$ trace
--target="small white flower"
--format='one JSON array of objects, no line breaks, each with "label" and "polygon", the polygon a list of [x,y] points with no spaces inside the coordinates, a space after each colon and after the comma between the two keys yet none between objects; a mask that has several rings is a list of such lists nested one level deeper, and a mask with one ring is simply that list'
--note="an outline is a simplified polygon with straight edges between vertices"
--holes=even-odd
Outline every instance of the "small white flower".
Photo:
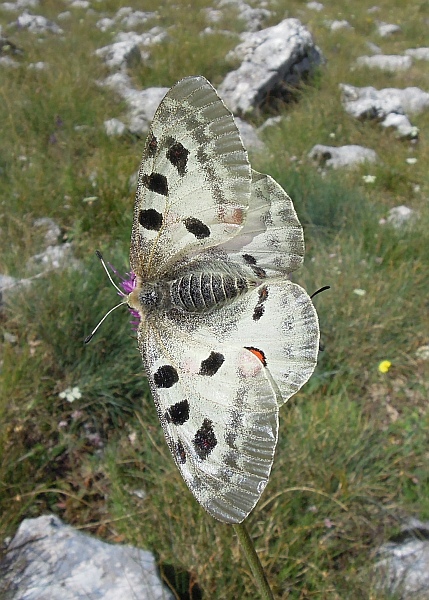
[{"label": "small white flower", "polygon": [[364,296],[366,293],[366,291],[362,289],[358,288],[356,289],[354,289],[353,292],[354,293],[359,296]]},{"label": "small white flower", "polygon": [[68,388],[59,394],[59,397],[66,400],[71,403],[77,399],[81,399],[82,395],[79,388],[75,386],[75,387],[72,388]]},{"label": "small white flower", "polygon": [[331,137],[332,139],[336,137],[336,134],[333,132],[332,131],[329,135],[330,139]]},{"label": "small white flower", "polygon": [[372,175],[366,175],[362,176],[362,178],[365,183],[374,183],[376,179],[376,176]]},{"label": "small white flower", "polygon": [[412,165],[417,163],[417,158],[413,157],[410,157],[406,159],[407,164]]}]

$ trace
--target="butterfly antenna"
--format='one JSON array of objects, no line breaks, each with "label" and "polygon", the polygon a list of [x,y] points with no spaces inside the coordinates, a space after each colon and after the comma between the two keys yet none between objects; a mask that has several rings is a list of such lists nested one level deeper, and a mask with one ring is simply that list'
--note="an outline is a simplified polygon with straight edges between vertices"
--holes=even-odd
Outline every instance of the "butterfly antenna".
[{"label": "butterfly antenna", "polygon": [[319,289],[310,296],[311,299],[315,297],[316,295],[329,289],[330,289],[330,286],[326,285],[328,286],[323,286],[323,287]]},{"label": "butterfly antenna", "polygon": [[[124,305],[123,300],[122,302],[110,309],[103,317],[99,322],[91,333],[91,334],[86,337],[84,341],[85,344],[88,344],[91,340],[96,332],[107,317],[115,310],[119,307]],[[99,250],[96,250],[96,254],[102,265],[111,283],[114,287],[119,293],[123,297],[127,296],[115,283],[112,278],[109,272],[105,262],[101,253]]]},{"label": "butterfly antenna", "polygon": [[125,296],[124,292],[120,290],[113,280],[109,272],[105,262],[101,253],[99,250],[96,250],[96,254],[100,261],[111,283],[119,293],[121,296]]},{"label": "butterfly antenna", "polygon": [[91,334],[86,337],[84,341],[85,344],[88,344],[91,340],[96,332],[107,317],[115,310],[121,306],[124,306],[124,302],[122,302],[110,309],[103,317],[99,322],[91,333]]}]

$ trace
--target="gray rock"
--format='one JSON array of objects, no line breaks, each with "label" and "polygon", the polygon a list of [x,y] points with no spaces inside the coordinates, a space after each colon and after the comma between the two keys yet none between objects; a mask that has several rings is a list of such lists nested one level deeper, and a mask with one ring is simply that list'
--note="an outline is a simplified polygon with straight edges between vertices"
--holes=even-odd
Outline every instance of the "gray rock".
[{"label": "gray rock", "polygon": [[95,51],[96,55],[102,58],[107,66],[112,69],[130,67],[140,64],[142,61],[142,55],[139,46],[132,41],[123,41],[121,42],[116,42],[107,46],[100,48]]},{"label": "gray rock", "polygon": [[101,31],[105,31],[117,25],[119,25],[124,28],[133,29],[146,23],[150,20],[156,18],[158,13],[154,11],[147,11],[135,10],[130,7],[121,7],[113,18],[109,18],[105,17],[99,20],[96,25]]},{"label": "gray rock", "polygon": [[416,211],[404,205],[400,205],[389,210],[389,212],[386,222],[396,229],[402,229],[411,225],[415,220],[417,216]]},{"label": "gray rock", "polygon": [[369,41],[366,41],[365,43],[368,49],[374,54],[381,54],[382,52],[381,48],[375,44]]},{"label": "gray rock", "polygon": [[401,27],[398,25],[394,24],[390,24],[383,22],[379,22],[377,25],[378,34],[382,37],[387,37],[393,34],[397,33],[401,31]]},{"label": "gray rock", "polygon": [[119,42],[126,41],[131,41],[141,46],[146,47],[163,42],[167,38],[167,34],[166,30],[161,27],[157,26],[150,29],[149,31],[139,34],[135,32],[120,32],[115,36],[115,41]]},{"label": "gray rock", "polygon": [[412,65],[412,60],[410,56],[392,55],[386,55],[378,54],[378,55],[358,57],[356,62],[358,66],[365,66],[371,68],[377,68],[392,72],[403,71],[408,70]]},{"label": "gray rock", "polygon": [[363,119],[367,118],[380,120],[385,127],[396,127],[400,136],[416,137],[418,133],[417,128],[412,126],[407,117],[407,113],[414,114],[429,108],[429,94],[416,87],[410,87],[402,89],[388,88],[377,90],[372,86],[360,88],[345,84],[340,84],[343,105],[347,113],[356,118]]},{"label": "gray rock", "polygon": [[115,91],[122,97],[125,98],[129,94],[137,91],[132,87],[132,83],[130,77],[126,73],[122,72],[118,72],[108,76],[104,81],[98,81],[98,84],[103,87],[107,87]]},{"label": "gray rock", "polygon": [[103,32],[104,32],[111,28],[115,25],[115,20],[111,18],[105,17],[103,17],[96,22],[96,27],[102,31]]},{"label": "gray rock", "polygon": [[100,83],[100,85],[114,89],[126,102],[128,106],[128,111],[125,120],[129,131],[136,135],[145,135],[153,118],[156,109],[169,88],[149,88],[145,90],[138,90],[133,87],[129,76],[122,72],[113,74]]},{"label": "gray rock", "polygon": [[11,288],[15,286],[19,283],[19,280],[11,276],[7,275],[0,274],[0,294],[3,290]]},{"label": "gray rock", "polygon": [[173,596],[162,583],[158,575],[154,558],[151,553],[129,546],[109,544],[77,531],[70,526],[66,525],[56,516],[48,515],[33,519],[27,519],[22,522],[17,533],[7,548],[6,555],[0,566],[0,571],[3,575],[0,579],[0,596],[12,600],[87,600],[91,598],[101,600],[123,600],[135,598],[157,600],[173,600]]},{"label": "gray rock", "polygon": [[312,148],[308,155],[309,158],[317,161],[324,166],[331,167],[335,169],[345,167],[350,167],[367,162],[372,163],[377,162],[377,155],[375,151],[371,149],[357,145],[348,145],[337,147],[322,145],[318,144]]},{"label": "gray rock", "polygon": [[269,96],[286,97],[290,87],[296,84],[317,65],[323,61],[321,51],[315,46],[310,32],[296,19],[291,18],[283,21],[277,25],[254,33],[247,33],[242,35],[243,40],[228,57],[242,61],[238,69],[229,73],[219,87],[219,93],[227,105],[234,113],[241,114],[249,113],[259,106]]},{"label": "gray rock", "polygon": [[0,274],[0,310],[3,310],[4,304],[13,294],[14,289],[19,286],[19,280],[11,276],[7,275]]},{"label": "gray rock", "polygon": [[27,262],[27,268],[31,271],[37,270],[39,274],[41,270],[45,272],[53,269],[66,268],[76,268],[79,264],[73,255],[71,243],[68,242],[60,245],[50,245],[42,252],[31,257]]},{"label": "gray rock", "polygon": [[[130,12],[119,19],[122,26],[126,28],[133,29],[140,26],[144,24],[148,21],[155,18],[158,14],[156,12],[152,12],[136,10],[132,10]],[[118,11],[119,16],[120,11]]]},{"label": "gray rock", "polygon": [[223,16],[223,12],[221,10],[212,8],[213,7],[209,7],[205,9],[204,8],[205,15],[206,13],[206,21],[213,24],[218,23],[222,20]]},{"label": "gray rock", "polygon": [[[37,275],[26,279],[19,279],[12,277],[8,275],[0,275],[0,311],[7,302],[13,302],[13,297],[16,292],[22,288],[31,285],[32,281],[38,278],[44,274],[42,273],[41,275]],[[0,572],[0,581],[1,579],[1,570]],[[1,580],[0,585],[1,587]]]},{"label": "gray rock", "polygon": [[414,49],[409,49],[405,51],[405,55],[410,56],[415,59],[420,60],[429,60],[429,47],[422,47]]},{"label": "gray rock", "polygon": [[39,34],[48,32],[56,34],[62,34],[63,30],[55,23],[47,19],[43,16],[39,15],[32,15],[26,12],[25,12],[17,18],[17,23],[18,27],[28,29],[30,32]]},{"label": "gray rock", "polygon": [[59,13],[57,17],[58,20],[66,20],[70,18],[71,16],[71,12],[69,11],[64,11],[60,13]]},{"label": "gray rock", "polygon": [[0,66],[2,66],[10,68],[16,68],[19,66],[19,62],[15,60],[9,56],[0,56]]},{"label": "gray rock", "polygon": [[315,1],[311,1],[306,4],[307,9],[314,10],[318,12],[322,11],[324,9],[324,5],[322,3]]},{"label": "gray rock", "polygon": [[343,29],[354,29],[347,20],[335,20],[327,23],[331,31],[337,31]]},{"label": "gray rock", "polygon": [[1,4],[1,9],[8,11],[16,11],[21,10],[27,8],[36,8],[39,4],[39,0],[18,0],[14,3],[10,2],[5,2]]},{"label": "gray rock", "polygon": [[39,61],[35,63],[29,63],[26,67],[30,70],[40,71],[45,70],[48,68],[48,63],[41,61]]},{"label": "gray rock", "polygon": [[235,121],[238,128],[240,135],[244,145],[250,153],[255,153],[264,151],[266,149],[265,145],[259,137],[257,132],[255,128],[250,124],[237,117],[236,116]]},{"label": "gray rock", "polygon": [[86,9],[90,7],[90,2],[87,0],[74,0],[68,5],[72,8],[77,8]]},{"label": "gray rock", "polygon": [[167,92],[169,88],[149,88],[142,91],[134,90],[134,93],[125,98],[129,107],[127,119],[130,132],[136,135],[146,135],[156,110],[160,102]]},{"label": "gray rock", "polygon": [[418,137],[419,133],[419,129],[411,124],[411,123],[406,115],[394,113],[389,113],[386,117],[381,123],[382,127],[389,128],[391,127],[397,130],[397,136],[400,138],[407,138],[414,139]]},{"label": "gray rock", "polygon": [[377,587],[380,589],[384,588],[389,594],[393,594],[402,600],[427,600],[429,596],[429,523],[424,523],[412,518],[396,539],[385,544],[378,551],[379,560],[375,566],[375,570],[377,581]]},{"label": "gray rock", "polygon": [[117,137],[121,136],[125,133],[127,129],[124,123],[118,119],[113,118],[108,120],[104,121],[104,126],[106,133],[109,137]]},{"label": "gray rock", "polygon": [[221,9],[225,7],[232,6],[238,13],[238,18],[243,21],[245,24],[246,31],[253,32],[260,30],[262,27],[263,23],[271,17],[272,13],[265,8],[254,8],[242,0],[221,0],[218,4],[218,8]]},{"label": "gray rock", "polygon": [[47,217],[37,218],[33,223],[34,227],[39,228],[44,230],[44,240],[47,245],[53,245],[57,244],[61,234],[61,230],[57,223],[51,218]]},{"label": "gray rock", "polygon": [[281,122],[283,119],[283,117],[279,115],[280,116],[271,117],[265,120],[262,124],[262,125],[258,127],[257,132],[260,133],[262,132],[266,129],[274,126],[278,126]]},{"label": "gray rock", "polygon": [[148,52],[139,50],[141,46],[146,47],[163,41],[167,37],[166,31],[159,27],[153,27],[150,31],[140,34],[133,32],[121,32],[116,35],[114,43],[96,50],[95,54],[103,59],[107,66],[113,69],[131,67],[137,65],[143,60],[147,60],[150,56]]}]

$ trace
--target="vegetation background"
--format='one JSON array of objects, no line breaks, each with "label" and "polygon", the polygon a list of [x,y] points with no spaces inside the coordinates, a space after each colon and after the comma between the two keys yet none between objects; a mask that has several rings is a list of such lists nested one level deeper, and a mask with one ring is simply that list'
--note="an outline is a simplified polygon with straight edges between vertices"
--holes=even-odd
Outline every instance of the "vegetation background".
[{"label": "vegetation background", "polygon": [[[400,139],[374,122],[358,122],[347,115],[341,107],[338,83],[384,87],[418,86],[429,90],[429,62],[417,61],[409,71],[394,74],[353,68],[356,57],[368,53],[367,42],[376,42],[387,55],[427,45],[428,1],[380,0],[377,12],[371,14],[372,0],[355,3],[331,0],[321,12],[310,11],[303,2],[273,0],[271,25],[287,17],[298,17],[310,30],[328,61],[312,81],[301,87],[294,102],[281,108],[282,123],[265,130],[266,155],[252,157],[253,168],[272,174],[291,195],[305,228],[307,251],[305,266],[295,278],[311,293],[327,283],[332,289],[316,298],[324,347],[315,376],[281,411],[281,433],[271,480],[248,525],[277,598],[382,598],[374,586],[372,571],[377,546],[398,530],[406,514],[429,520],[428,419],[429,361],[418,358],[417,349],[429,343],[429,170],[429,111],[411,118],[421,131],[418,143]],[[87,348],[82,341],[116,299],[93,252],[98,247],[120,272],[127,271],[134,188],[128,183],[138,166],[144,140],[129,137],[107,137],[102,122],[123,112],[124,106],[115,95],[95,83],[109,73],[93,51],[111,42],[115,31],[102,32],[94,26],[100,16],[111,16],[122,6],[118,0],[93,2],[93,12],[73,7],[70,18],[60,22],[64,35],[40,35],[7,27],[13,14],[0,9],[3,34],[24,50],[18,69],[0,67],[0,196],[1,272],[20,279],[32,274],[26,262],[44,247],[43,235],[33,220],[49,216],[61,226],[62,242],[71,242],[80,268],[52,272],[10,295],[0,317],[3,331],[0,409],[0,539],[13,534],[22,519],[53,512],[72,525],[113,542],[128,542],[154,551],[166,575],[174,566],[176,597],[198,598],[198,586],[205,598],[254,598],[253,583],[231,528],[214,521],[195,503],[172,462],[151,400],[127,314],[115,312]],[[169,86],[183,76],[202,73],[216,86],[233,66],[224,59],[244,27],[231,7],[217,27],[233,30],[236,35],[201,36],[210,0],[146,2],[143,10],[158,10],[160,26],[168,28],[168,41],[150,48],[150,60],[129,70],[136,87]],[[378,164],[321,175],[305,156],[315,143],[342,145],[356,142],[377,150]],[[420,215],[411,227],[396,230],[379,222],[391,208],[405,203]],[[65,2],[46,0],[34,12],[53,19],[69,6]],[[401,33],[383,40],[376,34],[376,20],[401,24]],[[354,28],[331,32],[324,21],[346,18]],[[71,403],[58,394],[76,386],[82,395]],[[44,71],[27,69],[27,63],[43,60],[50,66]],[[382,374],[378,367],[381,361],[391,361],[391,369]],[[373,183],[364,182],[365,175],[375,175]],[[257,125],[270,115],[254,117]]]}]

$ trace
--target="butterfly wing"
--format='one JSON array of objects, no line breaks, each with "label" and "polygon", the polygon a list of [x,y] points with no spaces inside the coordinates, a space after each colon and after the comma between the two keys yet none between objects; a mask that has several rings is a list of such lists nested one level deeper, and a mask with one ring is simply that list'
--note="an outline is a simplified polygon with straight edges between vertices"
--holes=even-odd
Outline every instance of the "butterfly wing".
[{"label": "butterfly wing", "polygon": [[304,242],[303,231],[291,199],[279,184],[268,175],[260,173],[252,169],[252,176],[251,195],[249,207],[243,227],[236,234],[233,238],[218,246],[218,248],[224,250],[236,261],[243,264],[243,257],[247,257],[244,264],[254,265],[253,270],[262,270],[266,277],[279,275],[279,273],[290,273],[302,265],[304,254]]},{"label": "butterfly wing", "polygon": [[277,391],[264,372],[264,367],[255,355],[240,347],[221,346],[209,332],[199,329],[199,335],[189,338],[180,327],[158,322],[156,327],[147,327],[139,331],[139,345],[159,416],[170,450],[187,485],[200,504],[215,518],[226,523],[242,522],[252,510],[266,486],[272,466],[278,433],[278,406]]},{"label": "butterfly wing", "polygon": [[146,280],[149,276],[155,278],[167,270],[181,258],[226,241],[242,227],[250,198],[251,176],[249,162],[231,112],[227,109],[209,82],[204,77],[189,77],[180,81],[169,90],[156,111],[146,143],[139,173],[131,240],[130,260],[132,271]]}]

